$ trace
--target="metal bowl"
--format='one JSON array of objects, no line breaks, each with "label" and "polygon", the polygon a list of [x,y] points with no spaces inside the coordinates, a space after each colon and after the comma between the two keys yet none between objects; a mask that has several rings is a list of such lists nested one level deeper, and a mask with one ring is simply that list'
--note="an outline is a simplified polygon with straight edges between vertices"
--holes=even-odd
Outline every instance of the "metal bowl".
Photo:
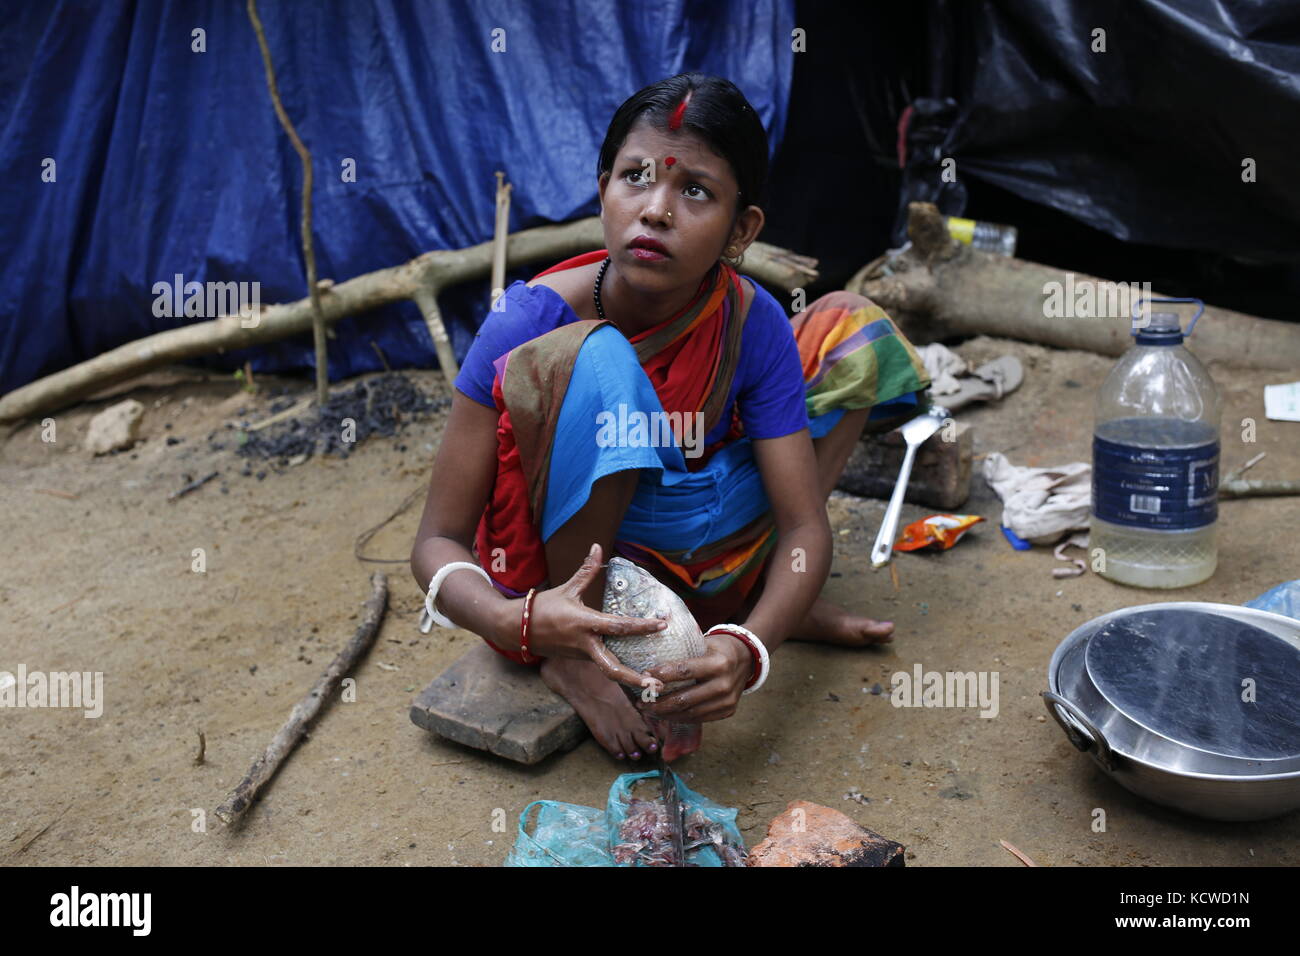
[{"label": "metal bowl", "polygon": [[1088,752],[1109,776],[1129,790],[1155,802],[1203,817],[1221,820],[1261,820],[1300,808],[1300,620],[1239,606],[1196,602],[1174,602],[1127,608],[1096,618],[1072,632],[1056,649],[1048,668],[1047,709],[1077,749]]}]

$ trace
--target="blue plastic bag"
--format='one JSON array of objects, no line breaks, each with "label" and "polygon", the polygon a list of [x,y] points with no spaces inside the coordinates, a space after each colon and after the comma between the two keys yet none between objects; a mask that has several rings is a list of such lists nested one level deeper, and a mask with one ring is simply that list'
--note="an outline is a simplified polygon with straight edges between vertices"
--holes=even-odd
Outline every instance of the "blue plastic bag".
[{"label": "blue plastic bag", "polygon": [[1300,579],[1280,584],[1251,601],[1247,602],[1244,606],[1291,617],[1300,620]]},{"label": "blue plastic bag", "polygon": [[[520,816],[517,839],[504,864],[511,867],[594,866],[614,866],[608,845],[605,812],[588,807],[538,799],[527,806]],[[533,834],[527,832],[527,819],[533,807],[539,807]]]},{"label": "blue plastic bag", "polygon": [[[561,866],[566,867],[606,866],[635,866],[639,863],[616,863],[612,850],[619,840],[620,827],[626,819],[629,802],[634,793],[647,799],[659,796],[658,770],[620,775],[611,786],[605,810],[546,800],[533,801],[521,813],[516,841],[505,861],[507,867]],[[737,810],[720,805],[691,790],[678,777],[678,790],[688,821],[697,814],[722,828],[726,840],[737,847],[744,847],[744,841],[736,824]],[[725,864],[711,845],[704,845],[686,853],[688,866],[720,867]],[[534,807],[539,808],[530,834],[527,820]]]}]

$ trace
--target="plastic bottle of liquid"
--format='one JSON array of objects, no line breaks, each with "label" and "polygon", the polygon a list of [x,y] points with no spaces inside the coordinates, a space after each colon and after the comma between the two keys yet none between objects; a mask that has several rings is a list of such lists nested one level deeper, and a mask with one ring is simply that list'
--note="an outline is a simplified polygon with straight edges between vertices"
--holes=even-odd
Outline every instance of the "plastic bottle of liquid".
[{"label": "plastic bottle of liquid", "polygon": [[[1208,579],[1216,568],[1215,526],[1217,519],[1218,475],[1221,404],[1215,384],[1200,361],[1183,346],[1184,336],[1177,313],[1149,311],[1146,323],[1136,319],[1133,331],[1136,341],[1111,371],[1098,396],[1093,448],[1093,481],[1090,549],[1103,549],[1095,566],[1102,576],[1118,583],[1147,588],[1182,588]],[[1187,330],[1189,336],[1204,306],[1196,299],[1153,299],[1149,302],[1194,302],[1200,307]]]},{"label": "plastic bottle of liquid", "polygon": [[986,252],[1010,257],[1015,255],[1018,234],[1015,227],[1011,226],[956,217],[945,217],[950,236],[954,239]]}]

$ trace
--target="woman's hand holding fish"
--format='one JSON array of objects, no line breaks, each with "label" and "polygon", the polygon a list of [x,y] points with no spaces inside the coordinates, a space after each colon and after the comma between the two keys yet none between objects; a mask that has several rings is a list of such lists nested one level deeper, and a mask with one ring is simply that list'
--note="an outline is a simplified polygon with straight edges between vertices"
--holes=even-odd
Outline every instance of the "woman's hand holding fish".
[{"label": "woman's hand holding fish", "polygon": [[665,664],[650,669],[645,673],[668,684],[689,680],[697,680],[697,685],[661,696],[655,704],[643,705],[642,709],[656,717],[679,723],[698,723],[724,719],[733,716],[743,691],[751,676],[754,664],[753,656],[746,645],[738,639],[724,633],[705,636],[708,649],[703,656]]},{"label": "woman's hand holding fish", "polygon": [[591,609],[583,601],[582,596],[601,567],[601,549],[596,545],[570,579],[564,584],[536,594],[531,609],[528,644],[530,652],[539,656],[591,660],[611,679],[640,690],[644,684],[644,675],[622,664],[603,642],[603,635],[624,636],[654,635],[668,626],[663,620],[612,615]]}]

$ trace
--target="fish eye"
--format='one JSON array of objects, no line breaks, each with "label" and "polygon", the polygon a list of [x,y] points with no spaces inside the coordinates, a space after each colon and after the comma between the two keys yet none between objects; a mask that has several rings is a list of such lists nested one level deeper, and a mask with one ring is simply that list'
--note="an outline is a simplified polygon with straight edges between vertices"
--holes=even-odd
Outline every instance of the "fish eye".
[{"label": "fish eye", "polygon": [[617,579],[615,582],[615,588],[619,590],[625,589],[627,585],[626,581],[622,579]]}]

